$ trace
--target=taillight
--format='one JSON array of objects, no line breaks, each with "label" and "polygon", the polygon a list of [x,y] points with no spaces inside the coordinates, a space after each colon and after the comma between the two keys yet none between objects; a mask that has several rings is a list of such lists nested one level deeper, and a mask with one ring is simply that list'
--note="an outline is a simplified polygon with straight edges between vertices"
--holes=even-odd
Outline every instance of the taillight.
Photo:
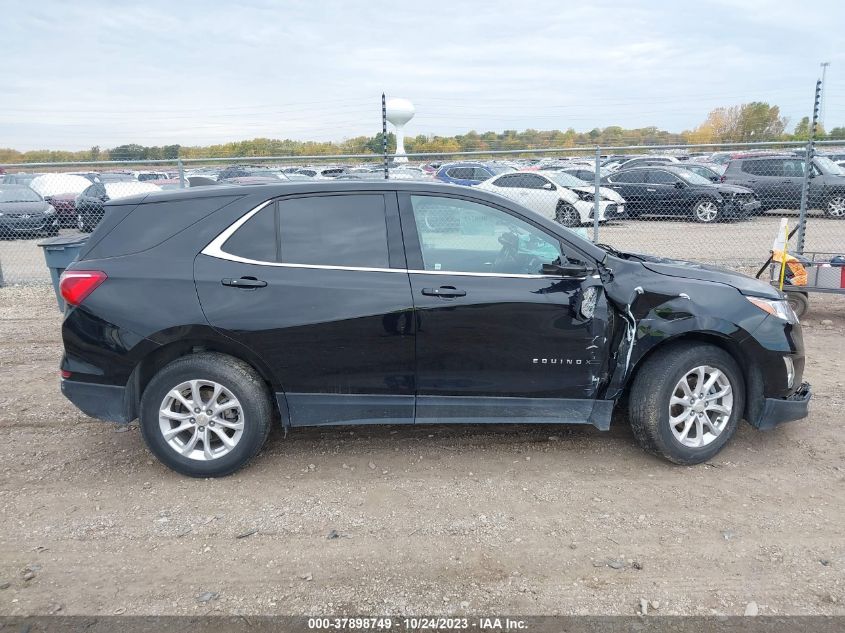
[{"label": "taillight", "polygon": [[60,294],[69,305],[77,306],[107,279],[107,275],[101,271],[67,270],[61,274],[60,283]]},{"label": "taillight", "polygon": [[72,372],[68,370],[60,370],[60,374],[62,379],[68,379],[72,377]]}]

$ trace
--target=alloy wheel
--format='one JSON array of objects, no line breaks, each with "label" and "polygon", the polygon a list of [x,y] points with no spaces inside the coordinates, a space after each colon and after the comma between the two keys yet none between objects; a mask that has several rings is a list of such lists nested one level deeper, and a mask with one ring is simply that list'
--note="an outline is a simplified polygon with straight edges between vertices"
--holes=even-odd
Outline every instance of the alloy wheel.
[{"label": "alloy wheel", "polygon": [[688,372],[679,380],[674,389],[669,404],[669,424],[673,435],[678,442],[687,447],[700,448],[708,445],[717,439],[729,422],[733,407],[733,390],[727,375],[715,367],[704,365],[696,367]]},{"label": "alloy wheel", "polygon": [[85,223],[82,215],[78,215],[76,225],[78,230],[80,231],[84,231],[85,229]]},{"label": "alloy wheel", "polygon": [[828,215],[832,217],[841,218],[845,217],[845,196],[837,196],[830,199],[827,206]]},{"label": "alloy wheel", "polygon": [[577,226],[580,222],[580,217],[576,209],[568,205],[564,205],[559,208],[556,215],[557,222],[566,227],[572,227]]},{"label": "alloy wheel", "polygon": [[243,407],[231,391],[221,384],[209,380],[197,379],[184,382],[176,386],[167,393],[159,408],[159,427],[163,437],[169,446],[179,454],[190,459],[206,461],[220,458],[233,450],[243,435],[244,423]]},{"label": "alloy wheel", "polygon": [[695,217],[701,222],[709,223],[715,220],[719,213],[719,209],[716,203],[710,200],[702,200],[695,206]]}]

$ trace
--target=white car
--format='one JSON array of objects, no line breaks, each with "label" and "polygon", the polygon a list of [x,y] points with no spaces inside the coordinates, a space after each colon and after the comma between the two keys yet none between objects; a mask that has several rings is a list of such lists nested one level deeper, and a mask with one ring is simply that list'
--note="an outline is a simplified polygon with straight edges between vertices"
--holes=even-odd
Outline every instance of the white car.
[{"label": "white car", "polygon": [[[479,188],[504,196],[567,227],[572,227],[592,222],[594,207],[594,187],[565,172],[555,171],[522,171],[500,175],[478,184]],[[625,217],[625,201],[617,192],[602,186],[599,190],[601,196],[599,221],[603,222],[609,219]]]},{"label": "white car", "polygon": [[58,173],[51,173],[38,176],[29,183],[29,187],[39,193],[42,197],[47,198],[59,194],[79,194],[91,185],[91,181],[81,176]]}]

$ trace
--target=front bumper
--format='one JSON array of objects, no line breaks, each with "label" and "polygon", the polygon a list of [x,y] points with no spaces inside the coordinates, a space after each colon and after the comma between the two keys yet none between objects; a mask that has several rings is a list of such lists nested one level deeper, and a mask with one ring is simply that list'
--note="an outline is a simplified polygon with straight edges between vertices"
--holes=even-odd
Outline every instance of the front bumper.
[{"label": "front bumper", "polygon": [[87,415],[101,420],[113,422],[126,423],[131,421],[125,399],[126,388],[121,386],[107,385],[81,382],[67,379],[61,379],[61,388],[63,395],[67,398],[78,408]]},{"label": "front bumper", "polygon": [[812,396],[812,392],[809,383],[804,382],[795,393],[786,398],[766,398],[760,414],[756,420],[751,420],[751,425],[760,430],[772,429],[782,423],[802,419],[808,416],[809,402]]}]

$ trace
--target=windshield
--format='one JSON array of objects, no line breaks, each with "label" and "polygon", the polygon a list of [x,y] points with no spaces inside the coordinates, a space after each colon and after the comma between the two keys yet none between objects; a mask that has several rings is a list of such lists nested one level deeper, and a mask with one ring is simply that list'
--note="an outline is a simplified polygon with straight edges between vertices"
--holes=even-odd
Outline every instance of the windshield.
[{"label": "windshield", "polygon": [[815,159],[816,166],[821,169],[822,172],[834,175],[845,175],[841,167],[840,167],[829,158],[824,156],[816,156]]},{"label": "windshield", "polygon": [[564,187],[583,187],[586,182],[566,172],[561,172],[555,171],[544,173],[545,176],[556,183]]},{"label": "windshield", "polygon": [[698,174],[691,171],[681,170],[680,169],[675,173],[687,182],[691,184],[698,185],[709,185],[713,184],[710,180]]},{"label": "windshield", "polygon": [[0,188],[0,202],[4,203],[25,202],[37,202],[41,201],[41,197],[34,191],[28,188],[22,187],[18,188],[10,188],[6,189]]}]

